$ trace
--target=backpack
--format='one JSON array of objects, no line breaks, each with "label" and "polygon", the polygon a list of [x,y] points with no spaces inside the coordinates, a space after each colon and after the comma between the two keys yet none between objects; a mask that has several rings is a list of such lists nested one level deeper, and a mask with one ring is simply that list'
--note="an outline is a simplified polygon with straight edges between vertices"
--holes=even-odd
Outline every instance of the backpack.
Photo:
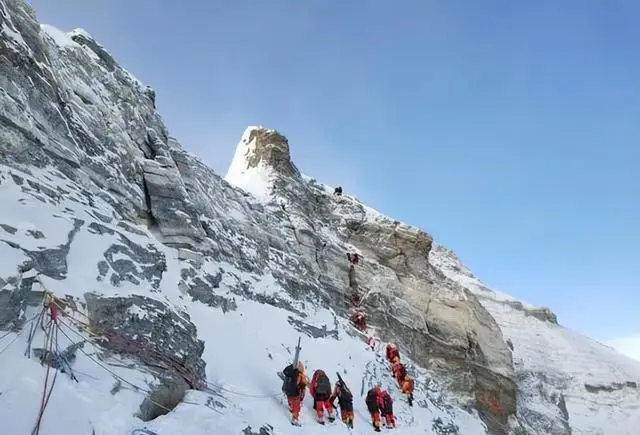
[{"label": "backpack", "polygon": [[339,399],[342,401],[347,402],[351,402],[353,401],[353,397],[351,392],[344,386],[342,386],[340,390],[341,394]]},{"label": "backpack", "polygon": [[328,398],[331,394],[331,384],[329,379],[325,373],[319,373],[316,380],[315,393],[320,396],[325,396]]},{"label": "backpack", "polygon": [[297,383],[299,372],[290,365],[283,370],[283,378],[282,391],[288,396],[293,396],[299,393],[299,389]]},{"label": "backpack", "polygon": [[392,399],[388,393],[382,395],[383,407],[384,412],[388,414],[392,414],[393,412],[393,403]]},{"label": "backpack", "polygon": [[404,379],[404,378],[407,374],[407,372],[405,366],[401,364],[398,369],[398,374],[400,378],[400,379]]},{"label": "backpack", "polygon": [[282,388],[282,392],[286,393],[285,394],[291,391],[292,389],[293,383],[293,379],[285,376],[283,380]]},{"label": "backpack", "polygon": [[376,392],[372,389],[368,393],[366,397],[365,402],[369,411],[373,412],[378,410],[378,396]]}]

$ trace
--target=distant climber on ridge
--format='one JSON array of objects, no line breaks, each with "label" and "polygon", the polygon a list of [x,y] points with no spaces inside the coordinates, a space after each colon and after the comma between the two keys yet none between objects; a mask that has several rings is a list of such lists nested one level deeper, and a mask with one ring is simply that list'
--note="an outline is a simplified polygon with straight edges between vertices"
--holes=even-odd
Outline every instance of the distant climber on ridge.
[{"label": "distant climber on ridge", "polygon": [[359,254],[355,253],[347,253],[347,258],[351,265],[357,265],[359,262]]},{"label": "distant climber on ridge", "polygon": [[291,423],[295,425],[300,425],[299,420],[299,416],[301,409],[301,399],[304,395],[304,391],[306,387],[306,377],[304,373],[304,366],[302,362],[298,361],[297,365],[294,369],[293,364],[288,365],[282,372],[284,376],[282,391],[286,394],[291,416]]},{"label": "distant climber on ridge", "polygon": [[358,310],[351,316],[351,320],[354,325],[358,330],[362,331],[366,330],[367,326],[366,319],[364,312],[361,311],[363,310]]},{"label": "distant climber on ridge", "polygon": [[376,432],[381,432],[380,425],[381,425],[380,418],[380,412],[383,405],[382,396],[382,390],[378,385],[368,391],[365,401],[368,410],[371,416],[373,427]]},{"label": "distant climber on ridge", "polygon": [[392,343],[389,343],[386,348],[386,357],[389,362],[392,363],[396,357],[399,359],[399,352],[396,345]]},{"label": "distant climber on ridge", "polygon": [[343,190],[341,186],[339,186],[334,189],[334,195],[339,196],[341,196],[343,192]]},{"label": "distant climber on ridge", "polygon": [[341,419],[349,428],[353,428],[354,411],[353,410],[353,395],[343,382],[342,380],[337,380],[334,391],[329,401],[333,404],[337,398],[340,409]]},{"label": "distant climber on ridge", "polygon": [[358,293],[354,291],[351,295],[350,297],[350,301],[352,305],[352,306],[357,307],[360,303],[362,298],[361,297]]},{"label": "distant climber on ridge", "polygon": [[335,420],[334,411],[330,398],[332,393],[330,380],[323,370],[317,369],[313,375],[309,387],[310,393],[314,400],[314,408],[317,414],[317,419],[320,424],[324,424],[324,411],[327,410],[329,421],[332,422]]}]

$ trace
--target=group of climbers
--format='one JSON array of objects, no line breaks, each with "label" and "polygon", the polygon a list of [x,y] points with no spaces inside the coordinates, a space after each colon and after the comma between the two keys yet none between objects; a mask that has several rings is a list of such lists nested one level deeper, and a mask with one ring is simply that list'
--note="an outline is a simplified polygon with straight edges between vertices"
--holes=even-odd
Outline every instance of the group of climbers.
[{"label": "group of climbers", "polygon": [[[286,396],[291,414],[291,424],[300,426],[299,418],[302,403],[307,385],[313,400],[313,408],[316,412],[317,420],[320,424],[324,424],[325,410],[329,421],[333,423],[335,419],[336,399],[339,407],[341,419],[349,428],[353,428],[354,417],[353,396],[343,379],[339,375],[332,393],[330,380],[324,371],[319,369],[314,372],[310,382],[305,374],[303,362],[298,361],[295,368],[292,364],[287,366],[282,372],[284,377],[282,389]],[[395,418],[393,412],[393,401],[388,392],[376,385],[368,392],[365,401],[375,431],[380,432],[382,419],[386,427],[391,429],[395,427]]]},{"label": "group of climbers", "polygon": [[355,266],[359,264],[360,255],[356,253],[347,252],[346,255],[349,262],[349,287],[351,291],[350,296],[350,300],[353,310],[350,316],[350,320],[356,329],[364,332],[367,328],[366,316],[360,305],[362,298],[358,290],[358,286],[355,273]]},{"label": "group of climbers", "polygon": [[413,402],[414,380],[412,377],[407,374],[406,367],[401,362],[399,352],[396,345],[389,343],[386,348],[386,357],[390,364],[393,374],[402,393],[406,395],[410,406],[412,406]]},{"label": "group of climbers", "polygon": [[[331,383],[326,373],[320,369],[315,371],[310,382],[306,376],[302,362],[298,361],[295,365],[291,364],[283,370],[283,391],[287,397],[291,415],[291,424],[300,426],[299,417],[302,403],[307,385],[313,400],[313,406],[319,423],[324,425],[325,411],[330,422],[335,420],[336,399],[340,410],[341,419],[348,427],[353,428],[354,413],[353,408],[353,396],[339,374],[333,392],[331,390]],[[382,421],[389,430],[395,427],[395,418],[393,412],[393,401],[389,393],[377,385],[368,391],[365,401],[375,431],[380,433]],[[360,257],[358,253],[347,252],[346,256],[349,263],[349,286],[351,290],[351,303],[354,309],[350,319],[354,326],[361,331],[366,330],[367,326],[365,313],[359,306],[362,300],[355,277],[355,266],[359,264]],[[399,353],[395,345],[391,344],[387,347],[387,358],[392,365],[394,375],[402,392],[408,395],[410,406],[412,403],[413,379],[407,375],[406,370],[400,362]],[[342,195],[342,188],[338,186],[333,193],[338,196]],[[376,344],[370,341],[369,344],[373,350]]]},{"label": "group of climbers", "polygon": [[305,375],[303,362],[298,361],[295,368],[292,364],[287,366],[282,373],[284,377],[282,389],[286,396],[291,414],[291,424],[300,426],[299,416],[307,384],[313,400],[313,408],[316,412],[318,423],[324,424],[325,411],[330,422],[335,421],[335,401],[338,401],[342,421],[349,427],[353,428],[353,395],[339,375],[333,391],[328,377],[322,369],[315,370],[310,383]]}]

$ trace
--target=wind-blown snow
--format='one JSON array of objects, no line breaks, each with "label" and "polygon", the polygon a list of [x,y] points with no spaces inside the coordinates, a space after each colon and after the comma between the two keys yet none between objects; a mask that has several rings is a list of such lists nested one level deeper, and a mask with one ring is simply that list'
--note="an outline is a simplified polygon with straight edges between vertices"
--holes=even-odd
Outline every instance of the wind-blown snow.
[{"label": "wind-blown snow", "polygon": [[87,31],[85,29],[81,28],[76,28],[69,32],[69,36],[79,35],[91,40],[94,40],[93,36]]},{"label": "wind-blown snow", "polygon": [[76,43],[71,39],[70,35],[55,27],[50,25],[45,24],[41,24],[41,28],[43,32],[47,35],[52,38],[55,43],[61,48],[72,47],[80,47],[80,45]]}]

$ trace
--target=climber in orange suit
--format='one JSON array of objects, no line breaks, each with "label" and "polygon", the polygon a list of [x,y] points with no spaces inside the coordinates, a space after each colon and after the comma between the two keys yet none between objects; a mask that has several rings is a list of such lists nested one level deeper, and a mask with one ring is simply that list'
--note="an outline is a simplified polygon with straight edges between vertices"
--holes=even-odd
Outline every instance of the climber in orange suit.
[{"label": "climber in orange suit", "polygon": [[403,380],[401,385],[401,389],[403,393],[407,396],[409,406],[413,406],[413,398],[414,384],[414,380],[411,376],[407,375],[406,375]]},{"label": "climber in orange suit", "polygon": [[299,425],[299,416],[301,409],[301,397],[303,397],[307,383],[307,379],[304,373],[304,364],[299,360],[295,369],[292,364],[286,367],[283,371],[284,379],[282,389],[286,396],[291,414],[291,423],[295,425]]},{"label": "climber in orange suit", "polygon": [[334,391],[332,395],[329,400],[333,404],[337,398],[340,409],[341,417],[342,421],[350,428],[353,428],[354,413],[353,408],[353,398],[352,394],[348,388],[340,380],[336,382]]},{"label": "climber in orange suit", "polygon": [[398,363],[394,368],[393,372],[397,382],[398,386],[401,387],[404,379],[407,374],[406,368],[405,368],[404,364],[400,363]]},{"label": "climber in orange suit", "polygon": [[396,376],[396,374],[400,367],[401,363],[399,357],[395,356],[391,362],[391,369],[394,375],[395,378]]}]

